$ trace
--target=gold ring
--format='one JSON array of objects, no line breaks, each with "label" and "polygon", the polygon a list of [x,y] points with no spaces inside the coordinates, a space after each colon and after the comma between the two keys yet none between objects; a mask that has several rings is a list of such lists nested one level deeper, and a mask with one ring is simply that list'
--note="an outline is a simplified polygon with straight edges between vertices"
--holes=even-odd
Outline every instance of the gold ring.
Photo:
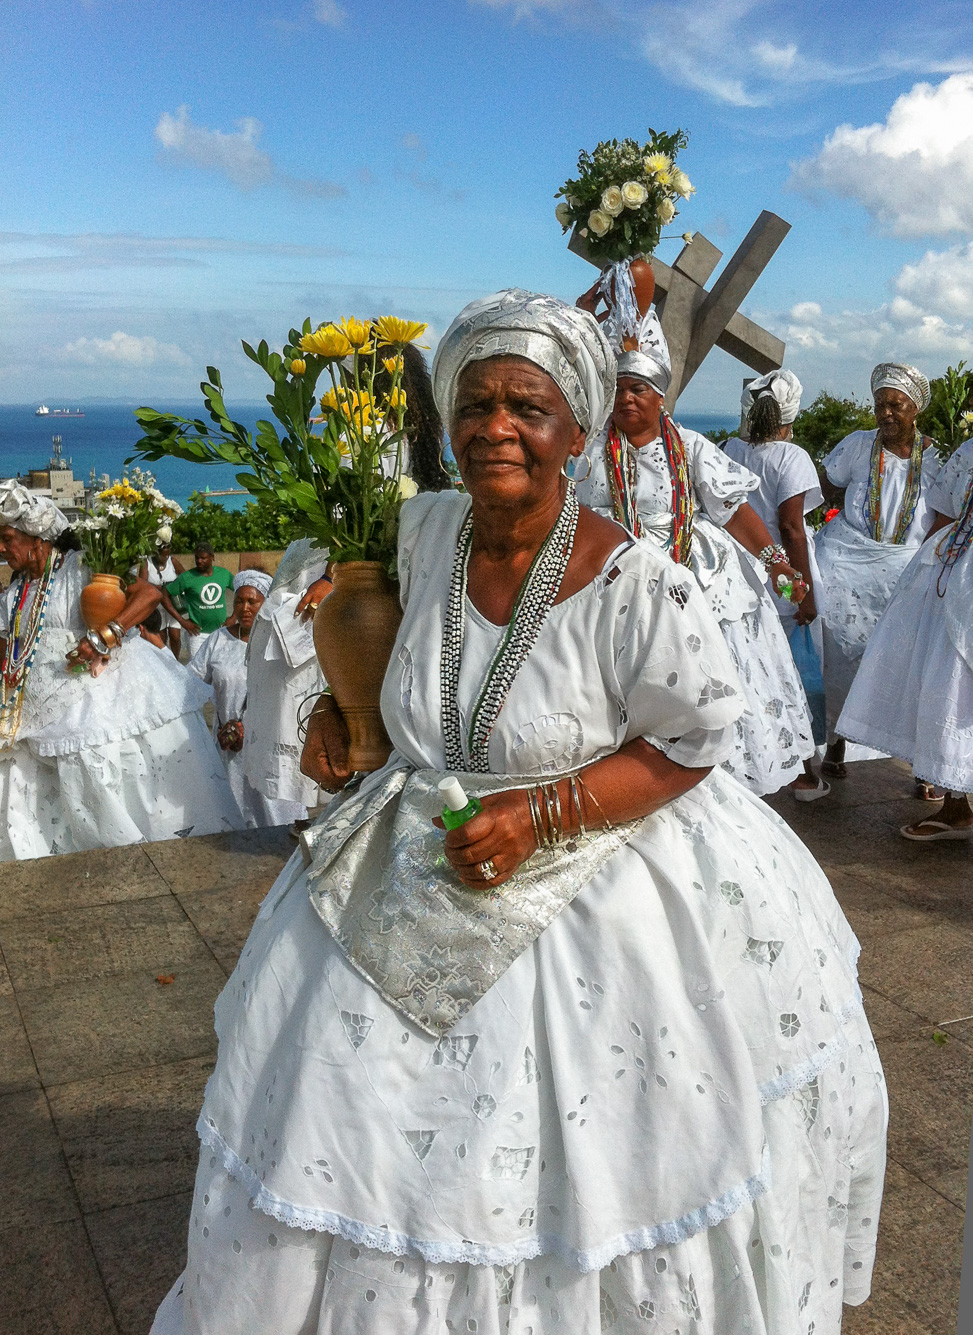
[{"label": "gold ring", "polygon": [[492,859],[488,859],[479,863],[479,868],[484,880],[491,881],[497,878],[498,872]]}]

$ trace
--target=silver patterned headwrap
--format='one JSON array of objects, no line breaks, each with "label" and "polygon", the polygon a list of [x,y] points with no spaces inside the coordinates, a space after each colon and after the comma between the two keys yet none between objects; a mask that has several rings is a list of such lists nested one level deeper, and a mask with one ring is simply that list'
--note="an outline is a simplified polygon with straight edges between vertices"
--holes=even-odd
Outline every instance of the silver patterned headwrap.
[{"label": "silver patterned headwrap", "polygon": [[748,416],[757,398],[766,393],[771,394],[776,400],[780,408],[780,420],[783,425],[791,425],[799,414],[803,387],[797,377],[791,370],[779,369],[770,372],[749,382],[744,389],[741,399],[741,409],[744,417]]},{"label": "silver patterned headwrap", "polygon": [[915,367],[908,364],[882,363],[875,367],[871,376],[871,392],[873,396],[879,389],[888,388],[904,393],[915,403],[921,412],[930,402],[930,390],[928,378]]},{"label": "silver patterned headwrap", "polygon": [[500,356],[520,356],[534,363],[553,378],[589,441],[602,429],[614,403],[616,363],[609,343],[592,314],[552,297],[512,288],[466,305],[450,326],[436,351],[432,372],[435,401],[446,424],[451,422],[460,373],[472,362]]},{"label": "silver patterned headwrap", "polygon": [[235,594],[243,586],[252,587],[265,598],[271,588],[272,578],[267,572],[247,568],[240,571],[233,579],[233,588]]},{"label": "silver patterned headwrap", "polygon": [[46,541],[52,541],[70,527],[68,520],[50,498],[38,495],[12,479],[0,483],[0,525],[13,527],[33,537],[38,537]]},{"label": "silver patterned headwrap", "polygon": [[639,323],[637,334],[639,345],[637,350],[619,352],[617,363],[617,375],[634,377],[644,380],[661,395],[666,396],[671,380],[671,364],[668,346],[659,319],[653,304]]}]

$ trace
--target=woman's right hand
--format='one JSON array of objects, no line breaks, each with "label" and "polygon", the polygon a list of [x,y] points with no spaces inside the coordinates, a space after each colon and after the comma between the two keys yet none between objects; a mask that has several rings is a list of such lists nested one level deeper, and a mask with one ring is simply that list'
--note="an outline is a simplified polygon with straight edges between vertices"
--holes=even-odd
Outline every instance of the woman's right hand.
[{"label": "woman's right hand", "polygon": [[295,611],[294,615],[306,622],[312,619],[321,601],[331,592],[332,582],[326,578],[322,577],[311,584],[300,600]]},{"label": "woman's right hand", "polygon": [[309,717],[300,768],[303,773],[327,791],[332,793],[340,791],[352,775],[348,763],[349,736],[346,723],[331,694],[323,693],[318,698]]},{"label": "woman's right hand", "polygon": [[818,617],[818,611],[816,607],[813,591],[809,588],[803,599],[797,606],[795,615],[797,624],[801,626],[810,624]]}]

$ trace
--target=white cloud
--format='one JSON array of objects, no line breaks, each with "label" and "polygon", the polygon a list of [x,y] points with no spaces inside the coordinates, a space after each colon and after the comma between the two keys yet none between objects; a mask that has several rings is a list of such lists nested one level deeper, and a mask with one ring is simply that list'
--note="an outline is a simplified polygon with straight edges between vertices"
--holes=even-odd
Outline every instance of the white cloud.
[{"label": "white cloud", "polygon": [[941,252],[929,251],[917,263],[905,265],[895,282],[899,300],[905,300],[919,308],[931,309],[957,319],[973,319],[973,243],[967,243]]},{"label": "white cloud", "polygon": [[347,253],[337,248],[282,242],[251,242],[215,237],[153,237],[136,234],[83,233],[79,234],[0,232],[0,271],[9,273],[52,272],[89,272],[96,269],[137,268],[200,268],[208,266],[210,256],[233,255],[304,260],[334,258]]},{"label": "white cloud", "polygon": [[141,369],[152,366],[187,366],[190,360],[184,352],[175,344],[160,342],[151,336],[135,336],[119,330],[106,339],[82,337],[63,346],[55,355],[63,360],[89,366],[113,365],[130,369]]},{"label": "white cloud", "polygon": [[792,178],[795,185],[809,191],[824,189],[859,202],[885,228],[898,236],[913,237],[973,231],[973,73],[952,75],[937,86],[921,82],[896,100],[884,122],[857,128],[847,124],[838,126],[815,156],[796,165]]},{"label": "white cloud", "polygon": [[327,26],[338,27],[342,25],[347,15],[346,10],[334,0],[314,0],[314,15],[317,21]]},{"label": "white cloud", "polygon": [[256,118],[244,117],[235,122],[236,130],[228,132],[197,125],[191,121],[188,106],[179,106],[175,115],[163,112],[154,132],[164,158],[175,164],[213,171],[224,176],[244,191],[273,184],[302,195],[332,199],[347,193],[343,187],[325,180],[296,178],[278,169],[270,155],[257,144],[264,128]]}]

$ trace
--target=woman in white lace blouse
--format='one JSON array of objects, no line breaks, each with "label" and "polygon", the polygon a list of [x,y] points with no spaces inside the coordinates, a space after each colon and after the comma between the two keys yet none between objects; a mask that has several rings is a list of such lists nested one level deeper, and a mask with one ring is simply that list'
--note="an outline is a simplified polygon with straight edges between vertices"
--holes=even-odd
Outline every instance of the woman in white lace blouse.
[{"label": "woman in white lace blouse", "polygon": [[[602,424],[614,390],[614,357],[591,316],[547,298],[511,290],[468,306],[443,338],[433,376],[467,494],[420,495],[403,507],[398,556],[404,617],[385,680],[381,707],[395,748],[387,766],[335,798],[270,892],[216,1010],[220,1049],[198,1125],[202,1142],[185,1269],[157,1314],[154,1335],[477,1332],[552,1335],[693,1328],[700,1335],[839,1333],[842,1304],[867,1297],[884,1167],[885,1088],[855,982],[856,943],[816,863],[777,817],[718,766],[729,750],[741,697],[726,647],[695,580],[653,547],[578,505],[564,470]],[[320,701],[304,761],[330,790],[348,778],[340,716]],[[456,772],[483,811],[444,838],[433,823],[443,774]]]}]

